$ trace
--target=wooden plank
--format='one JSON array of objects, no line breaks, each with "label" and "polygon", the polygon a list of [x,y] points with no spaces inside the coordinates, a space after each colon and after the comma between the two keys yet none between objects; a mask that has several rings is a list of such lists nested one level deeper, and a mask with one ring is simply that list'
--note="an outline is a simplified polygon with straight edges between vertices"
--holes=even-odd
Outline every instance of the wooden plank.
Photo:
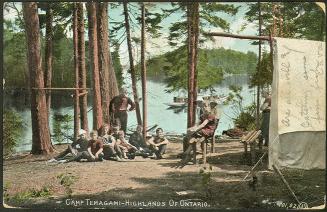
[{"label": "wooden plank", "polygon": [[257,132],[255,133],[245,142],[250,143],[251,143],[256,139],[257,139],[260,134],[261,134],[261,130],[257,130],[259,131],[255,131]]},{"label": "wooden plank", "polygon": [[78,97],[82,96],[87,94],[88,92],[87,91],[79,94],[78,93]]},{"label": "wooden plank", "polygon": [[250,137],[257,131],[253,130],[251,131],[245,135],[244,134],[241,138],[241,142],[244,142],[250,138]]},{"label": "wooden plank", "polygon": [[206,155],[207,151],[207,143],[205,142],[201,143],[203,144],[203,165],[206,165],[206,161],[207,153]]},{"label": "wooden plank", "polygon": [[30,89],[39,90],[90,90],[90,88],[38,88],[34,87]]},{"label": "wooden plank", "polygon": [[264,40],[269,41],[272,39],[268,36],[259,36],[243,35],[238,35],[229,33],[219,32],[206,32],[208,33],[203,33],[204,35],[211,36],[212,36],[229,37],[242,39],[259,40]]}]

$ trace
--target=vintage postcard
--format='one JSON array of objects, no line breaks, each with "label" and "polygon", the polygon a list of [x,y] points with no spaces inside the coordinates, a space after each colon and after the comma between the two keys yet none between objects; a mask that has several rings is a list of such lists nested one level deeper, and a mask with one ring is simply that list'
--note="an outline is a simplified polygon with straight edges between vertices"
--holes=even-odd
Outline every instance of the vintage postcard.
[{"label": "vintage postcard", "polygon": [[170,210],[191,209],[201,210],[250,209],[324,209],[326,200],[326,54],[326,8],[323,2],[232,2],[210,1],[172,2],[86,1],[75,2],[53,1],[31,2],[5,1],[2,8],[3,20],[2,38],[3,68],[3,208],[38,209],[162,209]]}]

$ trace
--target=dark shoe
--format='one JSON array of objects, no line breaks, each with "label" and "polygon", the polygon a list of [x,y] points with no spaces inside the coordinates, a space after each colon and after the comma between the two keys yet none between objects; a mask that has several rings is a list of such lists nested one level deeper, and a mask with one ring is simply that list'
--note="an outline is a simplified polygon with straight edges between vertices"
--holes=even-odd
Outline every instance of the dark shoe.
[{"label": "dark shoe", "polygon": [[158,160],[163,159],[162,155],[160,154],[156,154],[156,159]]},{"label": "dark shoe", "polygon": [[135,154],[133,153],[128,153],[127,155],[128,159],[132,160],[135,159]]},{"label": "dark shoe", "polygon": [[144,158],[145,158],[149,157],[149,153],[143,153],[140,155]]},{"label": "dark shoe", "polygon": [[189,154],[185,154],[185,156],[182,160],[181,163],[184,164],[188,164],[186,163],[190,162],[191,158],[191,155]]}]

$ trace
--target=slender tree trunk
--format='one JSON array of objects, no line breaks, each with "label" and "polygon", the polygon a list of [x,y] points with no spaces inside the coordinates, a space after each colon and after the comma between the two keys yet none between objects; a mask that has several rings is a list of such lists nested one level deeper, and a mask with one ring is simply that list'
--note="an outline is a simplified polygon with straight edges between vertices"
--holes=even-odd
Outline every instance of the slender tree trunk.
[{"label": "slender tree trunk", "polygon": [[[79,88],[79,77],[78,58],[78,39],[77,20],[77,3],[74,3],[73,20],[73,35],[74,55],[74,63],[75,83],[75,88]],[[78,138],[79,131],[80,125],[80,119],[79,96],[79,90],[76,89],[75,91],[74,100],[74,140],[76,141]]]},{"label": "slender tree trunk", "polygon": [[[24,103],[25,105],[29,104],[30,100],[31,91],[30,86],[31,88],[30,83],[30,79],[28,67],[28,64],[25,64],[24,67],[24,72],[26,91],[26,95],[23,97],[25,98]],[[27,59],[25,60],[28,60],[27,51],[26,53],[26,57]]]},{"label": "slender tree trunk", "polygon": [[[198,46],[199,28],[199,3],[193,3],[194,5],[192,16],[193,16],[193,20],[194,36],[194,53],[193,57],[194,65],[194,77],[193,100],[196,101],[197,99],[197,93],[198,89],[197,82],[197,68],[198,50]],[[196,104],[194,104],[193,113],[193,125],[195,124],[196,120],[196,108],[197,108]]]},{"label": "slender tree trunk", "polygon": [[[83,7],[83,3],[77,3],[78,11],[77,9],[77,13],[78,19],[77,17],[78,25],[77,23],[78,35],[78,57],[79,77],[79,87],[82,88],[86,88],[86,77],[85,56],[85,50],[84,29],[84,18]],[[87,108],[87,95],[83,95],[80,100],[80,112],[81,124],[81,128],[87,131],[88,131],[88,127]],[[82,93],[86,92],[86,90],[84,89],[79,91]]]},{"label": "slender tree trunk", "polygon": [[89,33],[88,31],[89,39],[89,55],[90,61],[93,77],[93,129],[98,130],[99,130],[102,125],[102,121],[103,121],[102,117],[101,96],[100,90],[99,67],[98,52],[97,19],[97,12],[96,3],[91,2],[93,3],[87,3],[88,19],[88,25]]},{"label": "slender tree trunk", "polygon": [[138,95],[137,94],[136,79],[134,65],[133,61],[132,48],[131,41],[130,28],[128,14],[128,10],[127,3],[125,0],[123,4],[124,8],[125,24],[125,25],[127,37],[127,43],[129,55],[130,67],[132,84],[133,96],[134,96],[136,115],[138,124],[141,125],[142,123],[141,115],[140,111]]},{"label": "slender tree trunk", "polygon": [[[113,64],[112,57],[110,49],[110,45],[109,44],[109,52],[108,50],[109,56],[109,87],[110,101],[115,95],[116,97],[119,93],[119,87],[116,74],[116,71]],[[108,43],[110,44],[110,41]]]},{"label": "slender tree trunk", "polygon": [[[256,129],[258,130],[260,127],[259,119],[260,111],[260,84],[258,84],[257,87],[257,98],[256,115]],[[260,75],[261,69],[261,40],[259,40],[259,44],[258,61],[258,75]],[[258,10],[259,16],[258,14],[259,20],[259,36],[261,36],[262,16],[261,18],[261,4],[260,2],[258,3],[259,7],[259,12]]]},{"label": "slender tree trunk", "polygon": [[109,107],[110,100],[115,96],[118,95],[118,87],[116,77],[114,72],[113,67],[110,63],[111,55],[110,56],[109,46],[108,23],[108,2],[102,3],[97,3],[97,29],[99,53],[99,62],[100,78],[101,94],[102,104],[103,118],[104,122],[108,123],[110,122]]},{"label": "slender tree trunk", "polygon": [[39,89],[31,89],[31,108],[32,130],[32,147],[31,154],[47,154],[53,152],[53,148],[51,144],[49,126],[47,112],[46,101],[45,91],[40,89],[44,88],[44,75],[41,64],[41,50],[39,28],[39,20],[37,12],[37,3],[33,2],[23,2],[23,12],[25,23],[25,30],[27,43],[28,55],[28,65],[30,76],[30,87],[41,88]]},{"label": "slender tree trunk", "polygon": [[142,95],[143,115],[143,138],[146,139],[147,119],[147,97],[146,92],[147,88],[146,83],[146,68],[145,51],[146,47],[145,32],[145,7],[144,3],[142,3],[141,8],[141,25],[142,23],[141,30],[141,68],[142,88]]},{"label": "slender tree trunk", "polygon": [[194,126],[195,122],[195,112],[196,108],[195,103],[196,99],[194,98],[198,95],[194,94],[198,91],[194,90],[196,89],[195,77],[196,77],[195,71],[196,73],[196,61],[195,61],[197,57],[196,55],[197,51],[196,50],[197,44],[196,40],[197,38],[196,34],[197,28],[197,23],[196,19],[198,8],[198,3],[189,3],[187,7],[188,30],[188,96],[187,127],[189,127]]},{"label": "slender tree trunk", "polygon": [[110,45],[108,25],[108,3],[102,3],[102,4],[99,8],[99,16],[101,16],[103,21],[102,20],[103,24],[103,30],[106,34],[106,39],[103,40],[104,44],[104,47],[106,44],[107,48],[109,61],[108,67],[109,77],[109,92],[110,100],[119,94],[118,84],[116,74],[112,60],[111,52],[110,49]]},{"label": "slender tree trunk", "polygon": [[[45,3],[47,4],[46,13],[46,33],[45,52],[45,87],[51,88],[52,73],[52,69],[53,51],[53,29],[52,25],[53,19],[53,10],[51,4],[52,3]],[[51,100],[51,92],[49,89],[46,94],[46,101],[47,105],[48,117],[50,116]]]},{"label": "slender tree trunk", "polygon": [[276,33],[276,4],[274,3],[272,3],[272,9],[273,23],[273,29],[272,31],[273,37]]},{"label": "slender tree trunk", "polygon": [[282,5],[283,4],[279,3],[278,6],[279,23],[279,36],[282,37],[283,37],[283,20],[282,13],[281,9]]}]

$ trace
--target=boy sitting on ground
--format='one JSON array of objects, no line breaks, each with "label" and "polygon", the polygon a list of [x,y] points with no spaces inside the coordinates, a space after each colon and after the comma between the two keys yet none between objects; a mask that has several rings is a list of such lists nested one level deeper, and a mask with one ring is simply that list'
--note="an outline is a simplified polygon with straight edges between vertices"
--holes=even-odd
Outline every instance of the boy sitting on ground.
[{"label": "boy sitting on ground", "polygon": [[115,138],[111,135],[110,134],[110,129],[109,124],[107,124],[105,123],[99,130],[100,134],[99,139],[102,139],[103,145],[104,143],[103,149],[104,159],[113,159],[117,161],[120,161],[120,157],[118,155],[117,151],[120,151],[116,144],[116,142]]},{"label": "boy sitting on ground", "polygon": [[143,129],[141,125],[138,125],[135,132],[131,135],[129,139],[129,143],[134,146],[139,150],[134,154],[139,155],[144,157],[144,158],[149,156],[151,155],[151,151],[148,148],[143,138],[142,131]]},{"label": "boy sitting on ground", "polygon": [[112,133],[111,135],[115,138],[117,147],[117,154],[119,151],[119,156],[122,160],[127,158],[132,159],[136,158],[135,157],[135,152],[139,150],[134,146],[127,142],[124,137],[124,132],[121,130],[119,125],[114,125],[112,129]]},{"label": "boy sitting on ground", "polygon": [[82,152],[87,150],[88,142],[86,135],[86,131],[82,129],[80,129],[79,132],[79,138],[67,147],[67,149],[62,152],[57,156],[52,159],[51,159],[47,162],[57,162],[61,160],[64,160],[67,155],[71,154],[74,156],[75,156],[80,152]]},{"label": "boy sitting on ground", "polygon": [[164,154],[167,147],[168,142],[169,143],[168,139],[164,137],[163,129],[161,128],[157,128],[156,131],[156,135],[150,138],[147,142],[150,146],[150,150],[154,151],[155,155],[156,155],[156,159],[160,159],[164,158],[161,156]]},{"label": "boy sitting on ground", "polygon": [[102,140],[98,139],[98,134],[96,130],[92,130],[90,134],[91,140],[89,140],[87,150],[79,153],[74,157],[66,161],[63,161],[63,162],[80,161],[83,159],[85,159],[90,162],[101,161],[103,161],[103,144]]}]

